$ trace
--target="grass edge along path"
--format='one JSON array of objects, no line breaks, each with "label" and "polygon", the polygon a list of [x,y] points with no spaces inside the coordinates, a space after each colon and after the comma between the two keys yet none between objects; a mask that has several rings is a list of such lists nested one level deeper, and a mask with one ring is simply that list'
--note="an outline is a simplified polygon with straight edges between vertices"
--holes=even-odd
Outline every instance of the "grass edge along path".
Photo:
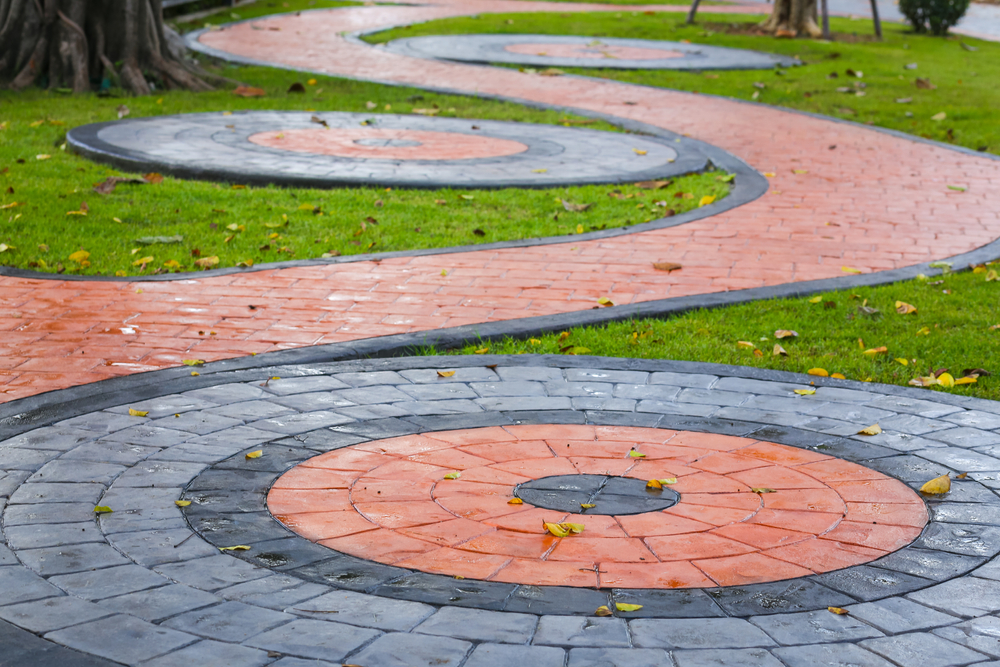
[{"label": "grass edge along path", "polygon": [[1000,79],[1000,44],[958,36],[943,38],[914,34],[903,24],[885,23],[883,41],[874,41],[869,20],[831,18],[834,40],[780,39],[750,33],[763,16],[704,14],[694,26],[685,25],[683,14],[672,12],[623,12],[499,14],[449,18],[373,33],[363,38],[370,43],[382,43],[396,38],[453,34],[563,34],[677,41],[754,50],[798,57],[805,66],[771,70],[723,71],[615,70],[563,68],[566,73],[759,102],[874,125],[979,151],[1000,153],[1000,89],[994,83]]},{"label": "grass edge along path", "polygon": [[[923,380],[929,391],[944,391],[1000,401],[1000,369],[995,352],[1000,341],[1000,262],[967,270],[892,284],[832,291],[817,296],[762,300],[718,308],[693,310],[673,317],[622,321],[517,339],[472,342],[458,349],[421,348],[420,354],[562,354],[707,362],[804,373],[820,371],[852,380],[907,386],[917,379],[940,375],[943,385]],[[977,374],[976,381],[949,386],[945,371],[954,380]]]}]

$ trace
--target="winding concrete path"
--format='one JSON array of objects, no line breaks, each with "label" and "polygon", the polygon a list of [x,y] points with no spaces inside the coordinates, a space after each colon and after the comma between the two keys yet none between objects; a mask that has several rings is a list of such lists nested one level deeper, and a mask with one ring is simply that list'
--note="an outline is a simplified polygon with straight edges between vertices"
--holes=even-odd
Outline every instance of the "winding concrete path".
[{"label": "winding concrete path", "polygon": [[[412,60],[359,43],[343,34],[450,16],[509,11],[594,11],[602,6],[471,0],[439,0],[431,4],[357,7],[267,18],[202,35],[202,45],[231,55],[341,76],[499,96],[605,114],[686,134],[723,148],[769,176],[771,187],[765,196],[729,212],[676,227],[587,242],[571,239],[558,244],[279,269],[151,283],[0,278],[0,328],[4,329],[1,397],[8,400],[121,375],[174,366],[187,357],[212,360],[295,347],[592,309],[602,296],[622,305],[844,276],[844,265],[869,273],[910,266],[967,252],[993,241],[1000,232],[1000,161],[864,127],[753,104],[691,94],[574,77],[557,78],[458,64]],[[685,269],[667,274],[652,269],[654,260],[681,261]],[[951,191],[947,185],[965,185],[966,192]]]}]

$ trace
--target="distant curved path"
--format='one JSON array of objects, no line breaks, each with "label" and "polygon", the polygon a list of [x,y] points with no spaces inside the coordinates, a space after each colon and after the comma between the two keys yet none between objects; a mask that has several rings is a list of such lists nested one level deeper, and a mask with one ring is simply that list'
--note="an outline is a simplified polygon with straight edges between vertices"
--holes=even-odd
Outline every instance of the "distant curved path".
[{"label": "distant curved path", "polygon": [[[38,279],[29,276],[0,278],[0,330],[4,330],[0,399],[9,400],[112,377],[176,366],[184,359],[218,360],[284,349],[467,326],[471,335],[586,322],[600,297],[609,297],[619,308],[600,310],[602,318],[669,311],[673,304],[706,305],[810,289],[831,288],[857,280],[884,281],[917,273],[922,263],[968,253],[993,242],[1000,233],[1000,160],[855,124],[738,101],[578,77],[545,77],[503,69],[409,59],[364,44],[345,34],[446,17],[490,12],[607,10],[604,5],[482,0],[434,0],[433,4],[354,7],[269,17],[202,34],[201,45],[227,57],[374,81],[479,94],[562,107],[667,129],[723,148],[762,173],[772,174],[769,193],[738,208],[679,226],[588,241],[569,237],[564,243],[450,253],[405,253],[387,258],[194,276],[156,282]],[[680,261],[685,269],[667,274],[652,269],[654,260]],[[760,6],[704,7],[703,12],[760,11]],[[644,6],[643,10],[680,11],[678,6]],[[843,273],[844,265],[864,272],[860,279]],[[519,323],[512,321],[539,316],[556,317]],[[947,185],[965,185],[966,192],[951,191]]]}]

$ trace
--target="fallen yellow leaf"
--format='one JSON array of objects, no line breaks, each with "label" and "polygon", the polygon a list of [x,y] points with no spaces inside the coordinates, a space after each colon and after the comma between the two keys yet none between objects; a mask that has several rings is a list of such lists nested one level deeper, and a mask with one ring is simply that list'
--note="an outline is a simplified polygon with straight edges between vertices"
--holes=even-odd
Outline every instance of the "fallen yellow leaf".
[{"label": "fallen yellow leaf", "polygon": [[180,507],[185,507],[190,505],[192,501],[184,500],[176,500],[174,504]]},{"label": "fallen yellow leaf", "polygon": [[212,256],[199,259],[194,262],[195,266],[202,269],[207,269],[218,265],[220,260],[218,256]]},{"label": "fallen yellow leaf", "polygon": [[663,487],[662,483],[656,479],[652,479],[647,482],[646,487],[648,489],[662,489]]},{"label": "fallen yellow leaf", "polygon": [[437,375],[440,377],[451,377],[455,375],[457,371],[437,371]]},{"label": "fallen yellow leaf", "polygon": [[812,368],[807,371],[807,374],[814,376],[823,377],[829,377],[829,372],[822,368]]},{"label": "fallen yellow leaf", "polygon": [[955,385],[955,381],[952,375],[948,373],[942,373],[936,377],[939,385],[946,387],[951,387]]},{"label": "fallen yellow leaf", "polygon": [[977,378],[973,376],[967,376],[955,380],[954,383],[956,386],[961,385],[977,383]]},{"label": "fallen yellow leaf", "polygon": [[483,348],[478,349],[474,350],[475,354],[486,354],[489,350],[488,346]]},{"label": "fallen yellow leaf", "polygon": [[904,366],[908,366],[909,362],[909,360],[904,358],[895,358],[895,361],[900,364]]},{"label": "fallen yellow leaf", "polygon": [[581,503],[580,505],[581,509],[590,509],[596,507],[596,505],[591,503]]},{"label": "fallen yellow leaf", "polygon": [[779,344],[774,344],[772,356],[788,356],[788,352]]},{"label": "fallen yellow leaf", "polygon": [[776,493],[775,489],[763,487],[756,488],[751,488],[751,492],[758,494],[763,494]]},{"label": "fallen yellow leaf", "polygon": [[629,457],[634,458],[645,458],[646,454],[637,451],[633,449],[629,451]]},{"label": "fallen yellow leaf", "polygon": [[923,335],[925,336],[930,334],[932,330],[928,327],[923,327],[917,331],[915,334],[919,336]]},{"label": "fallen yellow leaf", "polygon": [[822,296],[816,296],[816,297],[809,299],[809,303],[813,304],[817,304],[822,302]]},{"label": "fallen yellow leaf", "polygon": [[98,514],[109,513],[113,513],[113,511],[110,507],[106,506],[94,506],[94,512]]},{"label": "fallen yellow leaf", "polygon": [[634,604],[626,603],[616,603],[615,605],[617,610],[623,612],[631,612],[636,611],[643,608],[643,605]]},{"label": "fallen yellow leaf", "polygon": [[444,479],[449,480],[455,480],[461,477],[461,473],[456,471],[457,472],[451,472],[444,475]]},{"label": "fallen yellow leaf", "polygon": [[569,535],[569,531],[560,525],[556,523],[543,522],[543,527],[551,534],[557,537],[565,537]]},{"label": "fallen yellow leaf", "polygon": [[701,198],[699,202],[699,207],[705,206],[714,202],[716,198],[715,196],[710,196],[706,195]]},{"label": "fallen yellow leaf", "polygon": [[854,274],[861,274],[862,272],[861,270],[851,267],[846,266],[842,266],[841,268],[842,272]]},{"label": "fallen yellow leaf", "polygon": [[602,605],[595,610],[595,616],[601,617],[605,617],[612,616],[613,612],[606,606]]},{"label": "fallen yellow leaf", "polygon": [[929,495],[939,495],[950,492],[951,484],[949,475],[945,474],[929,481],[920,487],[920,492]]},{"label": "fallen yellow leaf", "polygon": [[670,478],[666,478],[657,480],[663,485],[672,485],[677,483],[677,479],[676,477],[672,477]]},{"label": "fallen yellow leaf", "polygon": [[858,432],[859,435],[867,435],[871,436],[880,434],[882,431],[881,427],[877,423],[873,425],[863,429]]},{"label": "fallen yellow leaf", "polygon": [[873,357],[880,353],[884,353],[888,351],[887,347],[883,346],[879,346],[881,347],[867,349],[862,353],[868,356]]},{"label": "fallen yellow leaf", "polygon": [[764,355],[762,351],[758,349],[754,349],[753,352],[754,356],[759,357],[763,357]]},{"label": "fallen yellow leaf", "polygon": [[89,258],[90,254],[89,252],[84,250],[80,250],[73,253],[68,256],[69,260],[74,262],[81,263]]},{"label": "fallen yellow leaf", "polygon": [[186,366],[201,366],[207,363],[203,360],[197,359],[185,359],[187,360],[182,360],[182,364]]},{"label": "fallen yellow leaf", "polygon": [[599,305],[607,307],[610,306],[614,306],[615,304],[609,298],[605,297],[601,297],[598,301]]},{"label": "fallen yellow leaf", "polygon": [[838,379],[847,379],[845,378],[847,377],[840,373],[834,373],[829,377],[833,378]]},{"label": "fallen yellow leaf", "polygon": [[779,339],[787,338],[792,337],[797,337],[798,333],[792,330],[775,330],[775,337]]},{"label": "fallen yellow leaf", "polygon": [[262,456],[262,450],[257,450],[247,453],[244,458],[248,460],[259,458]]},{"label": "fallen yellow leaf", "polygon": [[737,344],[738,347],[746,349],[752,349],[755,347],[753,343],[748,341],[738,341]]},{"label": "fallen yellow leaf", "polygon": [[523,500],[519,498],[513,498],[509,500],[507,504],[516,505],[518,505],[523,504]]},{"label": "fallen yellow leaf", "polygon": [[565,522],[558,525],[575,534],[579,534],[583,532],[585,528],[584,524],[580,523],[575,523]]},{"label": "fallen yellow leaf", "polygon": [[835,607],[832,606],[827,608],[829,612],[839,615],[847,615],[849,614],[848,610],[839,607]]},{"label": "fallen yellow leaf", "polygon": [[250,550],[251,547],[246,545],[234,545],[236,546],[223,547],[219,547],[219,550],[224,552],[227,551],[245,551]]},{"label": "fallen yellow leaf", "polygon": [[816,393],[816,389],[799,389],[794,391],[794,393],[800,395],[813,395]]},{"label": "fallen yellow leaf", "polygon": [[129,408],[128,412],[129,416],[144,417],[148,416],[149,411],[143,411],[137,410],[133,408]]},{"label": "fallen yellow leaf", "polygon": [[633,151],[638,155],[646,155],[648,151],[639,149],[633,148]]},{"label": "fallen yellow leaf", "polygon": [[895,304],[896,312],[904,315],[918,312],[917,311],[917,308],[910,304],[900,301],[896,301]]}]

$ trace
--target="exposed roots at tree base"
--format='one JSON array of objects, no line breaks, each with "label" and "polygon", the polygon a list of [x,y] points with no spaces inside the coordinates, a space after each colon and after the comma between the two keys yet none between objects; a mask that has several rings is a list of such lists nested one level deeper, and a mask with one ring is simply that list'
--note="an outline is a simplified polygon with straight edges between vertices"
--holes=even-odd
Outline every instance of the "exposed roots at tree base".
[{"label": "exposed roots at tree base", "polygon": [[206,79],[216,79],[184,57],[184,48],[180,36],[163,24],[161,0],[0,0],[0,79],[18,91],[34,84],[46,85],[50,88],[67,87],[78,93],[90,91],[106,80],[137,95],[150,94],[152,80],[169,89],[204,91],[213,89]]},{"label": "exposed roots at tree base", "polygon": [[780,37],[787,37],[806,36],[814,38],[822,37],[822,30],[817,23],[817,0],[775,0],[771,15],[765,21],[760,24],[761,29],[770,34]]}]

